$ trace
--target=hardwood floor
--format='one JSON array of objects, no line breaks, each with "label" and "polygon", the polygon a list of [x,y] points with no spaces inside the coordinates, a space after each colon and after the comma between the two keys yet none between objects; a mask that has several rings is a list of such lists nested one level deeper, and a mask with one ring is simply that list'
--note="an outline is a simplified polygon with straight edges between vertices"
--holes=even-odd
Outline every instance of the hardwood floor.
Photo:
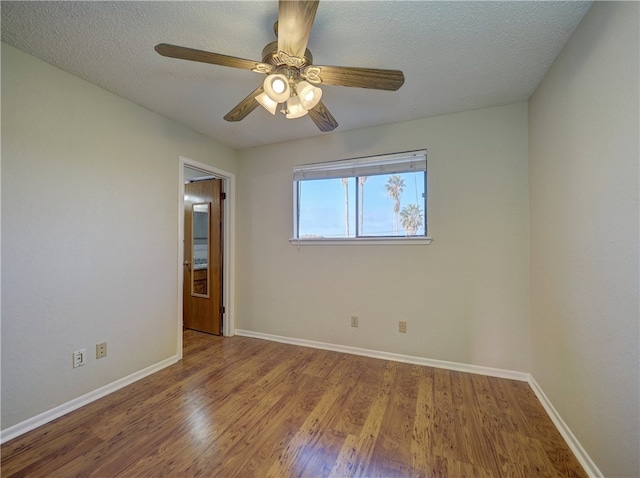
[{"label": "hardwood floor", "polygon": [[584,473],[527,383],[275,343],[243,337],[223,338],[186,330],[183,361],[2,445],[2,477],[274,477],[364,476],[369,477],[532,477],[585,477]]}]

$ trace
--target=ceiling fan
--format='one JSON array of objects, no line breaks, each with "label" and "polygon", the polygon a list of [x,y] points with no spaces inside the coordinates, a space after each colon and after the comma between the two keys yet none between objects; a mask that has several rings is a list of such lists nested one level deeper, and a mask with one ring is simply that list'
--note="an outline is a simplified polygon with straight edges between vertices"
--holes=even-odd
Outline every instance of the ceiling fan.
[{"label": "ceiling fan", "polygon": [[311,52],[306,49],[319,1],[296,1],[280,0],[278,20],[274,26],[277,41],[270,43],[263,49],[261,62],[163,43],[156,45],[155,50],[162,56],[207,63],[249,70],[267,75],[264,82],[229,112],[223,118],[228,121],[241,121],[260,104],[274,115],[279,106],[287,118],[292,119],[308,115],[321,131],[326,132],[334,130],[338,124],[321,100],[322,90],[317,86],[322,84],[396,91],[405,83],[402,71],[364,68],[314,65]]}]

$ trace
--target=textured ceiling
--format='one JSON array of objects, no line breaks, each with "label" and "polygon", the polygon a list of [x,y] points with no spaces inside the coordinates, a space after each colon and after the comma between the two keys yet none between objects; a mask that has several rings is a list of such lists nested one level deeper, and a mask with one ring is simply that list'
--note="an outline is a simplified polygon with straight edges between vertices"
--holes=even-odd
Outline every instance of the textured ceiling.
[{"label": "textured ceiling", "polygon": [[[316,64],[394,69],[403,70],[406,83],[396,92],[323,85],[323,102],[339,123],[336,132],[527,100],[587,10],[591,2],[521,1],[490,2],[484,1],[333,1],[320,1],[308,46]],[[260,61],[263,47],[274,39],[273,26],[278,14],[278,1],[145,2],[30,2],[2,1],[2,41],[149,109],[180,122],[227,145],[239,149],[330,133],[321,133],[309,118],[288,120],[278,113],[275,117],[259,107],[241,122],[228,123],[222,117],[260,84],[265,76],[250,71],[162,57],[152,48],[162,42]]]}]

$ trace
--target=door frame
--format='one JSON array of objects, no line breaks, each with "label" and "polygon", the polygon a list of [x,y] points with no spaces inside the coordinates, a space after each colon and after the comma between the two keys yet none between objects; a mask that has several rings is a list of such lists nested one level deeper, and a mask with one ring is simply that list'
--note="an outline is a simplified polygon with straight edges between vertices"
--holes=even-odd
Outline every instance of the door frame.
[{"label": "door frame", "polygon": [[235,232],[234,228],[235,220],[235,174],[220,169],[207,164],[192,160],[183,156],[179,156],[178,205],[178,260],[177,265],[178,287],[178,309],[177,326],[178,356],[182,359],[183,315],[183,293],[184,275],[183,271],[184,257],[184,168],[187,167],[201,171],[206,174],[213,175],[223,180],[223,190],[226,194],[226,198],[223,203],[223,302],[225,309],[223,320],[223,336],[231,336],[235,335],[234,300],[235,292],[233,288],[235,273],[234,261],[232,260],[234,256]]}]

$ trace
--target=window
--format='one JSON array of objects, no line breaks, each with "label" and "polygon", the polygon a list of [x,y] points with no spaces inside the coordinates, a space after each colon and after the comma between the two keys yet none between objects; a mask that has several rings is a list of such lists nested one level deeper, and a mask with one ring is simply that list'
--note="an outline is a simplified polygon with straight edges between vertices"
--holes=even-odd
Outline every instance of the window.
[{"label": "window", "polygon": [[294,189],[294,241],[344,241],[427,238],[426,195],[426,150],[395,154],[296,166],[293,173]]}]

